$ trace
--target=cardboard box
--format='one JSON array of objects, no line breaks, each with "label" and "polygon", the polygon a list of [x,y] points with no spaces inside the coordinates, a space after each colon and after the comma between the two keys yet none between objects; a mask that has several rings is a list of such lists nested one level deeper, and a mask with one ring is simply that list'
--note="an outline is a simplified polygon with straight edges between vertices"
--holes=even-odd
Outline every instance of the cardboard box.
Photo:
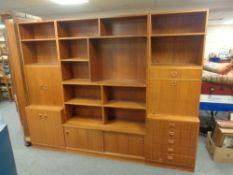
[{"label": "cardboard box", "polygon": [[206,147],[213,160],[217,162],[228,163],[233,163],[233,149],[231,148],[217,147],[213,141],[211,137],[211,132],[208,132],[206,140]]}]

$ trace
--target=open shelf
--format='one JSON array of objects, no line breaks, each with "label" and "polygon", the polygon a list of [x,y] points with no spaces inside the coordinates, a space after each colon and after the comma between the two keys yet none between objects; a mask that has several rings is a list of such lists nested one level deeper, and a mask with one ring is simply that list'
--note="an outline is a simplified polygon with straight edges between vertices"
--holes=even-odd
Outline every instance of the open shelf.
[{"label": "open shelf", "polygon": [[41,41],[39,42],[22,42],[22,52],[24,60],[24,64],[57,64],[58,62],[58,58],[56,46],[56,42],[54,41]]},{"label": "open shelf", "polygon": [[51,38],[55,38],[55,33],[54,22],[41,22],[39,23],[23,23],[19,24],[19,28],[20,38],[23,39],[42,39]]},{"label": "open shelf", "polygon": [[70,105],[66,105],[66,112],[67,120],[70,121],[77,119],[85,121],[94,121],[100,123],[102,122],[102,111],[101,107],[85,106]]},{"label": "open shelf", "polygon": [[67,59],[61,59],[62,62],[86,62],[90,61],[86,58],[71,58]]},{"label": "open shelf", "polygon": [[105,107],[114,108],[136,109],[146,109],[145,100],[146,102],[146,90],[145,88],[141,88],[135,87],[134,88],[130,87],[104,87],[104,105]]},{"label": "open shelf", "polygon": [[78,79],[82,80],[82,78],[85,82],[88,78],[89,80],[89,66],[88,62],[62,62],[62,75],[63,81],[74,79]]},{"label": "open shelf", "polygon": [[89,129],[96,129],[106,131],[118,132],[123,133],[136,134],[141,135],[145,135],[145,124],[140,122],[121,121],[111,121],[106,124],[103,124],[99,119],[77,116],[68,120],[65,124],[66,125],[74,127]]},{"label": "open shelf", "polygon": [[72,79],[68,79],[62,82],[64,86],[65,85],[100,85],[96,83],[90,81],[90,79],[82,79],[74,78]]},{"label": "open shelf", "polygon": [[41,42],[46,41],[56,41],[56,39],[54,38],[38,38],[40,39],[36,38],[38,39],[21,39],[21,42],[38,42],[43,41]]},{"label": "open shelf", "polygon": [[176,14],[178,13],[162,14],[158,14],[152,15],[152,34],[166,34],[185,33],[201,33],[205,32],[206,24],[206,15],[207,15],[206,11],[202,11],[204,12],[192,12],[184,13]]},{"label": "open shelf", "polygon": [[100,19],[100,23],[101,35],[104,36],[112,36],[131,35],[136,35],[134,36],[141,35],[147,35],[147,15],[143,16],[139,16],[123,17],[108,18],[104,18]]},{"label": "open shelf", "polygon": [[98,36],[99,32],[98,25],[98,19],[89,19],[87,20],[80,20],[62,21],[58,21],[58,36],[61,37],[83,37]]},{"label": "open shelf", "polygon": [[204,38],[203,36],[175,36],[173,37],[155,37],[151,38],[151,60],[152,64],[164,65],[168,64],[179,65],[201,65],[202,61],[203,46]]},{"label": "open shelf", "polygon": [[92,81],[101,81],[114,83],[114,81],[119,82],[142,82],[146,83],[146,73],[147,51],[147,38],[116,38],[114,39],[90,39],[90,51],[91,71],[91,75]]},{"label": "open shelf", "polygon": [[102,105],[101,98],[101,91],[100,86],[91,86],[79,85],[81,86],[75,85],[69,86],[65,85],[64,88],[65,104],[75,105],[92,106],[100,106]]},{"label": "open shelf", "polygon": [[168,37],[183,36],[203,36],[206,34],[204,33],[172,33],[170,34],[153,34],[150,36],[155,37]]},{"label": "open shelf", "polygon": [[87,39],[80,39],[78,40],[61,40],[59,41],[60,57],[63,60],[67,59],[71,60],[73,59],[78,60],[80,57],[80,60],[84,60],[84,59],[88,60],[88,54],[87,43]]}]

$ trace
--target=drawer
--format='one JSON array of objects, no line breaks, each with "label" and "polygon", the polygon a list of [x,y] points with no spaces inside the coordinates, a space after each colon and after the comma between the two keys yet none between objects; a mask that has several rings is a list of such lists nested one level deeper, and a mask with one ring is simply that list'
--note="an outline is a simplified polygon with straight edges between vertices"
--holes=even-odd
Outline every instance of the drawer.
[{"label": "drawer", "polygon": [[190,167],[190,168],[195,166],[195,158],[186,156],[182,156],[173,154],[161,154],[153,153],[152,157],[152,161],[160,163],[164,163],[164,164],[180,166],[186,167]]},{"label": "drawer", "polygon": [[66,145],[66,147],[73,149],[80,149],[94,151],[102,152],[104,147],[103,144],[103,131],[85,129],[72,127],[68,126],[65,126],[64,129]]},{"label": "drawer", "polygon": [[151,68],[150,69],[150,73],[149,77],[150,80],[157,79],[196,79],[200,80],[202,75],[202,69],[200,68],[181,68],[163,67],[153,67]]},{"label": "drawer", "polygon": [[144,137],[142,136],[130,134],[126,134],[111,132],[104,132],[104,142],[105,152],[111,153],[115,153],[128,155],[135,156],[143,157],[144,155]]}]

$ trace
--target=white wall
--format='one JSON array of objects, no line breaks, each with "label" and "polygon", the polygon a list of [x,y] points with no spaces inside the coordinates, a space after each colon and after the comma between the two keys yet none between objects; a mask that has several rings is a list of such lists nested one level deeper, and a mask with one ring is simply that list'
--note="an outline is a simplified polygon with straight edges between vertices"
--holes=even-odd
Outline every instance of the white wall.
[{"label": "white wall", "polygon": [[218,25],[214,26],[209,26],[208,29],[206,41],[205,58],[207,58],[209,54],[209,53],[214,52],[218,54],[221,50],[225,49],[230,50],[228,49],[233,48],[233,25]]}]

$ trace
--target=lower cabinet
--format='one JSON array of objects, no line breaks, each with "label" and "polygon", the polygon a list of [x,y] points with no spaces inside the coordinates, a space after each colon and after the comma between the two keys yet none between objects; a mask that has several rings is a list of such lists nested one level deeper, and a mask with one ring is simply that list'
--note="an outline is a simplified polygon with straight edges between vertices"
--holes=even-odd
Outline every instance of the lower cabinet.
[{"label": "lower cabinet", "polygon": [[179,166],[183,167],[192,168],[195,166],[196,153],[199,133],[199,123],[198,118],[191,117],[185,116],[178,116],[154,115],[150,115],[153,117],[149,117],[147,121],[147,134],[145,138],[145,156],[146,160],[159,163]]},{"label": "lower cabinet", "polygon": [[132,156],[143,157],[144,155],[144,138],[145,137],[136,135],[119,133],[115,132],[103,131],[90,129],[86,129],[69,126],[65,126],[64,129],[65,135],[66,147],[69,149],[79,149],[83,150],[92,151],[103,152],[109,154],[118,154],[128,156]]},{"label": "lower cabinet", "polygon": [[104,138],[105,152],[112,153],[124,154],[126,155],[135,156],[144,157],[144,136],[134,135],[130,134],[126,134],[111,132],[105,132],[104,134]]},{"label": "lower cabinet", "polygon": [[32,144],[36,144],[49,146],[58,147],[64,147],[65,144],[62,123],[62,108],[58,107],[53,107],[33,106],[28,106],[27,108],[26,106],[26,111],[31,140]]},{"label": "lower cabinet", "polygon": [[65,126],[64,128],[66,144],[67,148],[76,149],[81,149],[93,151],[98,151],[103,152],[104,148],[103,143],[103,133],[102,131],[92,130],[85,129],[72,127],[68,126]]}]

